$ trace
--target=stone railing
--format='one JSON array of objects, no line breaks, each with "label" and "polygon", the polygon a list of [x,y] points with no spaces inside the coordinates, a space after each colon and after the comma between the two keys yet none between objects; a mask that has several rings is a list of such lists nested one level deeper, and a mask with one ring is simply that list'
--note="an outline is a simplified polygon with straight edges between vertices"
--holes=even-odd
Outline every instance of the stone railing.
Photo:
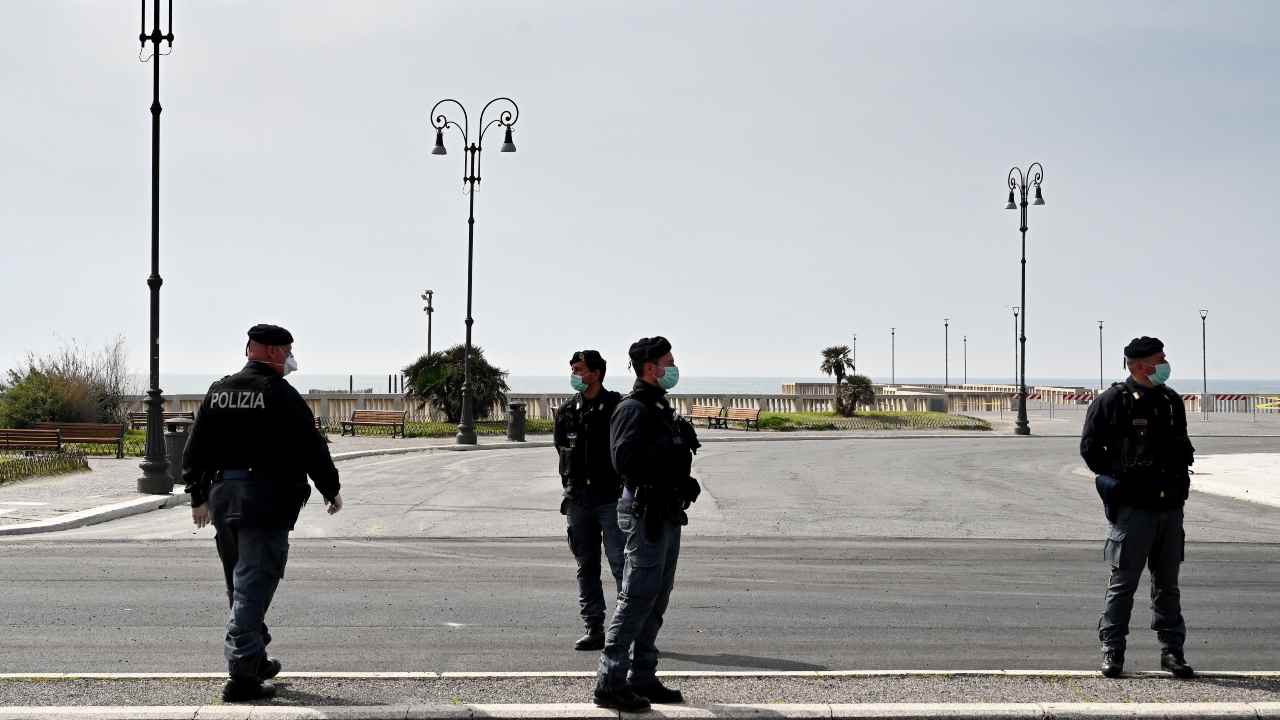
[{"label": "stone railing", "polygon": [[[874,403],[860,406],[859,410],[893,411],[900,412],[933,410],[959,413],[1016,411],[1015,386],[987,386],[983,389],[933,386],[895,386],[876,396]],[[311,393],[303,396],[313,413],[333,427],[357,409],[407,412],[409,421],[443,421],[442,415],[398,394],[342,393]],[[759,394],[673,394],[668,396],[677,412],[688,416],[694,404],[751,409],[779,413],[812,412],[834,412],[834,395],[825,395]],[[1207,412],[1231,413],[1280,414],[1280,396],[1251,394],[1211,395]],[[1092,399],[1092,392],[1069,388],[1029,388],[1034,399],[1028,401],[1028,410],[1084,409]],[[552,419],[556,409],[573,395],[569,393],[532,394],[514,393],[508,396],[509,402],[525,402],[527,418]],[[198,412],[203,394],[165,395],[164,411]],[[1187,413],[1201,413],[1201,395],[1184,395]],[[128,412],[145,411],[140,395],[126,400]],[[487,419],[491,421],[506,421],[506,407],[494,407]]]}]

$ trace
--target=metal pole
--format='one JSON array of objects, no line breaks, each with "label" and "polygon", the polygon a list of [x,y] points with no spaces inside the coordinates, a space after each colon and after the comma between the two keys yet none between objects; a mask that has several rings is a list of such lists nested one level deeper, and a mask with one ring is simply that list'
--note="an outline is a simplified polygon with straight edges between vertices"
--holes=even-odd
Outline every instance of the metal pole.
[{"label": "metal pole", "polygon": [[472,310],[473,261],[474,241],[474,206],[476,174],[476,158],[479,152],[479,147],[473,143],[467,149],[470,160],[470,179],[468,233],[467,290],[465,345],[464,350],[464,378],[461,390],[462,398],[461,417],[456,436],[457,444],[477,444],[470,391],[470,363],[473,319]]},{"label": "metal pole", "polygon": [[429,357],[432,353],[432,329],[433,307],[432,301],[434,292],[431,290],[425,290],[422,297],[427,303],[424,309],[428,316],[428,322],[427,353]]},{"label": "metal pole", "polygon": [[1200,309],[1200,314],[1202,321],[1202,393],[1201,401],[1202,420],[1207,420],[1207,409],[1205,406],[1205,400],[1208,396],[1207,389],[1207,335],[1206,322],[1208,310],[1204,309]]},{"label": "metal pole", "polygon": [[963,338],[963,385],[967,386],[967,334]]},{"label": "metal pole", "polygon": [[[168,473],[169,463],[166,457],[163,435],[163,398],[159,383],[160,360],[159,339],[160,305],[160,289],[163,283],[159,270],[160,125],[161,107],[159,96],[160,86],[160,42],[167,41],[172,48],[172,10],[170,6],[170,33],[161,35],[159,0],[153,0],[153,31],[148,35],[144,32],[138,36],[143,49],[149,40],[153,45],[153,101],[150,107],[152,119],[151,263],[151,272],[147,282],[150,292],[149,361],[149,389],[144,403],[147,409],[147,426],[144,461],[140,465],[144,475],[137,480],[138,492],[169,495],[174,484]],[[142,1],[142,27],[145,31],[146,15],[146,3]]]},{"label": "metal pole", "polygon": [[944,320],[944,389],[949,386],[949,318]]},{"label": "metal pole", "polygon": [[1103,327],[1104,321],[1098,320],[1099,342],[1099,384],[1098,389],[1099,395],[1103,390],[1104,381],[1103,344]]},{"label": "metal pole", "polygon": [[891,385],[896,385],[896,328],[891,328]]},{"label": "metal pole", "polygon": [[1020,195],[1021,271],[1021,295],[1020,299],[1021,323],[1019,342],[1021,353],[1019,372],[1019,407],[1015,433],[1021,435],[1030,435],[1030,428],[1027,416],[1026,353],[1026,233],[1028,229],[1028,192],[1033,184],[1036,189],[1035,204],[1040,205],[1044,203],[1040,187],[1043,175],[1043,168],[1038,162],[1030,164],[1025,174],[1017,167],[1011,169],[1007,179],[1010,191],[1006,209],[1018,209],[1014,202],[1015,189]]}]

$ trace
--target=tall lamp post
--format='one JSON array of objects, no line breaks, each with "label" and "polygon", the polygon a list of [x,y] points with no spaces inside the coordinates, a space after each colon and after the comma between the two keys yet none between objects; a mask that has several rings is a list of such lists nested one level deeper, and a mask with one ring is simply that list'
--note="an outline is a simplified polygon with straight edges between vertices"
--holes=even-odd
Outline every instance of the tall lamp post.
[{"label": "tall lamp post", "polygon": [[434,291],[429,289],[424,291],[421,297],[427,303],[423,309],[428,318],[427,354],[430,356],[432,353],[432,334],[433,300]]},{"label": "tall lamp post", "polygon": [[944,389],[949,386],[949,318],[944,318]]},{"label": "tall lamp post", "polygon": [[853,366],[852,370],[856,375],[857,371],[857,337],[855,332],[852,336],[852,360]]},{"label": "tall lamp post", "polygon": [[1208,399],[1207,386],[1207,319],[1208,309],[1200,309],[1199,311],[1202,322],[1202,392],[1201,402],[1202,419],[1207,420],[1207,415],[1208,411],[1207,404]]},{"label": "tall lamp post", "polygon": [[1020,309],[1018,306],[1011,306],[1014,322],[1014,332],[1013,336],[1014,356],[1015,363],[1014,366],[1015,370],[1013,378],[1013,384],[1018,386],[1018,380],[1019,376],[1018,367],[1019,354],[1018,349],[1018,320]]},{"label": "tall lamp post", "polygon": [[[139,465],[144,475],[136,481],[139,493],[170,494],[173,485],[163,439],[163,398],[159,383],[159,338],[160,288],[163,282],[159,270],[160,115],[162,110],[159,99],[160,81],[160,57],[172,52],[172,0],[169,1],[169,32],[161,34],[161,13],[159,0],[152,0],[153,26],[151,33],[146,32],[147,16],[146,0],[142,0],[141,7],[140,44],[139,61],[153,63],[153,101],[150,107],[152,123],[151,254],[151,272],[147,282],[150,292],[149,360],[149,387],[146,398],[147,424],[144,461]],[[151,56],[143,57],[148,40],[153,44]],[[169,52],[161,52],[161,42],[168,42]]]},{"label": "tall lamp post", "polygon": [[896,385],[896,328],[891,328],[891,385]]},{"label": "tall lamp post", "polygon": [[1026,376],[1026,240],[1029,190],[1034,187],[1034,204],[1040,206],[1045,205],[1041,188],[1043,169],[1041,163],[1035,162],[1030,165],[1025,173],[1016,166],[1010,170],[1007,179],[1009,191],[1006,209],[1011,210],[1019,209],[1019,205],[1015,204],[1015,192],[1020,194],[1020,231],[1022,240],[1021,251],[1021,325],[1019,336],[1021,355],[1019,373],[1019,405],[1015,433],[1021,435],[1030,435],[1030,428],[1026,408],[1027,397]]},{"label": "tall lamp post", "polygon": [[1099,346],[1099,382],[1098,391],[1100,395],[1103,391],[1104,379],[1104,364],[1103,341],[1103,330],[1104,320],[1098,320]]},{"label": "tall lamp post", "polygon": [[963,385],[967,385],[967,335],[963,335],[963,340]]},{"label": "tall lamp post", "polygon": [[[480,155],[485,134],[494,125],[505,128],[505,137],[499,152],[516,152],[511,129],[518,119],[519,111],[515,102],[508,97],[499,97],[490,101],[483,107],[476,128],[471,128],[465,106],[450,97],[439,101],[433,107],[431,113],[432,126],[437,130],[432,155],[447,155],[442,132],[451,127],[461,133],[464,144],[463,186],[469,197],[466,318],[461,416],[456,437],[457,444],[473,445],[477,443],[470,385],[470,362],[473,319],[472,305],[474,240],[474,198],[480,182]],[[461,111],[463,119],[460,124],[447,118],[442,112],[436,113],[445,103],[452,103]],[[504,109],[486,123],[486,113],[495,102],[510,105],[509,109]],[[473,142],[470,134],[473,129],[478,132]]]}]

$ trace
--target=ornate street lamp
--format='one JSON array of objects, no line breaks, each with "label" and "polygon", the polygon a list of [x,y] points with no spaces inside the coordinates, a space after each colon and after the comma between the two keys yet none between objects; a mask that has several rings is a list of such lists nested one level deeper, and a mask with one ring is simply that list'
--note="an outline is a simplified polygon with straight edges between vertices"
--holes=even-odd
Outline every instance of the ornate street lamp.
[{"label": "ornate street lamp", "polygon": [[[139,61],[153,61],[153,101],[150,107],[152,121],[151,259],[151,272],[147,282],[150,292],[149,367],[149,388],[144,402],[147,413],[145,459],[140,465],[144,475],[136,481],[139,493],[170,494],[173,485],[163,439],[163,398],[159,383],[159,336],[160,288],[163,282],[159,270],[160,115],[162,110],[159,99],[160,79],[160,57],[171,53],[174,36],[172,30],[172,0],[169,1],[169,32],[162,34],[160,29],[161,13],[159,0],[153,0],[153,30],[148,34],[146,30],[147,16],[146,0],[142,0]],[[151,55],[144,56],[148,40],[153,44]],[[161,41],[168,44],[169,52],[161,52]]]},{"label": "ornate street lamp", "polygon": [[944,318],[944,389],[949,386],[949,318]]},{"label": "ornate street lamp", "polygon": [[429,289],[424,291],[421,297],[427,303],[423,309],[428,317],[428,336],[427,353],[429,357],[432,353],[432,317],[434,312],[432,302],[434,291]]},{"label": "ornate street lamp", "polygon": [[891,329],[891,381],[890,385],[896,385],[896,326]]},{"label": "ornate street lamp", "polygon": [[1103,329],[1104,321],[1097,320],[1099,335],[1099,387],[1098,391],[1100,395],[1103,391],[1104,379],[1104,366],[1103,361],[1104,357],[1103,348]]},{"label": "ornate street lamp", "polygon": [[[505,128],[505,137],[499,152],[516,152],[511,130],[518,119],[519,111],[515,102],[509,98],[499,97],[488,102],[481,110],[474,143],[471,137],[471,128],[465,107],[455,99],[444,99],[434,105],[431,112],[432,126],[437,130],[432,155],[443,155],[447,153],[443,139],[443,131],[448,128],[456,129],[462,136],[464,147],[463,187],[469,198],[467,273],[466,329],[464,351],[464,378],[462,388],[461,417],[456,438],[457,444],[477,444],[470,386],[470,362],[473,320],[472,304],[474,239],[474,198],[480,182],[480,157],[484,136],[493,125]],[[441,105],[451,103],[461,111],[463,119],[460,124],[437,112]],[[501,110],[496,117],[486,122],[486,112],[496,103],[505,103],[511,108]]]},{"label": "ornate street lamp", "polygon": [[1199,311],[1202,322],[1202,395],[1201,399],[1202,419],[1207,420],[1207,415],[1208,411],[1207,404],[1208,399],[1207,386],[1207,330],[1206,326],[1208,309],[1200,309]]},{"label": "ornate street lamp", "polygon": [[1021,263],[1021,296],[1020,307],[1022,312],[1021,329],[1019,336],[1021,355],[1019,374],[1019,405],[1015,433],[1021,435],[1030,435],[1030,430],[1026,407],[1027,399],[1026,374],[1026,233],[1028,229],[1028,196],[1030,188],[1034,188],[1034,205],[1045,205],[1041,188],[1043,174],[1043,166],[1037,162],[1030,165],[1025,173],[1016,166],[1009,171],[1007,181],[1009,189],[1008,199],[1005,209],[1010,210],[1019,209],[1019,205],[1015,203],[1015,191],[1020,195],[1020,231],[1022,240]]}]

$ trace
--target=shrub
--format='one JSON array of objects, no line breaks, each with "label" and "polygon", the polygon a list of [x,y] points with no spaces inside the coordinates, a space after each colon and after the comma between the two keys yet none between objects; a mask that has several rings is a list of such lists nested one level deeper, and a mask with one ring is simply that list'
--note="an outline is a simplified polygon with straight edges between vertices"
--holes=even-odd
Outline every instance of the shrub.
[{"label": "shrub", "polygon": [[[404,369],[409,385],[406,395],[423,407],[429,403],[446,417],[447,422],[457,424],[461,418],[465,347],[460,344],[443,351],[423,356]],[[505,404],[509,387],[505,379],[508,373],[489,364],[485,359],[481,348],[473,346],[471,350],[470,371],[470,391],[474,418],[478,420],[488,417],[493,407],[499,403]]]},{"label": "shrub", "polygon": [[0,385],[0,427],[27,427],[41,421],[74,422],[121,422],[124,416],[124,398],[129,391],[126,355],[123,340],[118,339],[99,353],[89,353],[73,344],[52,355],[39,358],[29,354],[24,367],[9,371],[6,381]]}]

